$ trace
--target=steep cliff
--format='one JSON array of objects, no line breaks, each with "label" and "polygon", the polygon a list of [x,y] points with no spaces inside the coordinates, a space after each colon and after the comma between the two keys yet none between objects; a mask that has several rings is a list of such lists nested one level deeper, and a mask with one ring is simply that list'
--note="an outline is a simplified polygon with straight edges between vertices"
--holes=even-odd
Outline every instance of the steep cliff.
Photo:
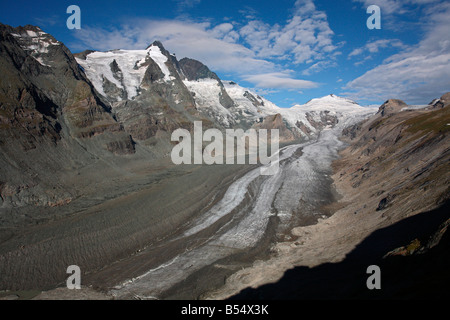
[{"label": "steep cliff", "polygon": [[106,103],[98,95],[95,89],[80,68],[69,50],[60,42],[37,27],[29,26],[14,28],[0,24],[0,71],[2,75],[0,82],[0,138],[1,162],[0,183],[1,204],[8,207],[31,205],[42,206],[50,206],[61,205],[71,201],[75,196],[70,187],[66,188],[61,180],[61,174],[66,174],[92,162],[92,158],[97,158],[131,154],[135,152],[130,135],[125,132],[121,124],[117,122]]}]

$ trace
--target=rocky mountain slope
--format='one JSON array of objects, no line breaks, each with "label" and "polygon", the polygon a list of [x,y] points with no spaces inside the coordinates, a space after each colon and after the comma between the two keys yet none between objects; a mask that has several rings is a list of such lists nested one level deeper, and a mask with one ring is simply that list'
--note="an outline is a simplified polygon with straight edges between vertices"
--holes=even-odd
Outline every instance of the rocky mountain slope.
[{"label": "rocky mountain slope", "polygon": [[397,221],[425,211],[431,211],[445,204],[450,196],[450,167],[450,140],[448,136],[450,131],[450,104],[445,100],[446,94],[440,100],[443,105],[437,108],[431,104],[425,108],[413,110],[406,108],[406,103],[399,100],[387,100],[379,109],[376,115],[364,122],[348,128],[342,133],[352,146],[343,152],[343,159],[336,163],[336,168],[339,175],[339,181],[351,186],[349,191],[355,199],[354,203],[365,204],[359,208],[355,208],[355,214],[368,208],[375,209],[375,212],[392,221]]},{"label": "rocky mountain slope", "polygon": [[69,50],[61,43],[37,27],[30,26],[14,28],[0,24],[0,71],[2,75],[0,82],[0,147],[1,151],[0,164],[2,169],[0,173],[0,182],[1,206],[55,206],[70,202],[73,196],[64,185],[57,173],[73,171],[92,162],[92,158],[122,154],[133,154],[135,150],[130,136],[112,114],[110,108],[101,98],[79,67]]}]

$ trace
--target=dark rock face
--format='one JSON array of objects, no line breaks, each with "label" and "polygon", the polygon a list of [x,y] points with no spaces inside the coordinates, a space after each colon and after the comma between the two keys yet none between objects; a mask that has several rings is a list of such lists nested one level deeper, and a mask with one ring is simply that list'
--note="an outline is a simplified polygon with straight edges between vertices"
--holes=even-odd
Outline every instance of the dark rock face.
[{"label": "dark rock face", "polygon": [[386,208],[388,204],[388,198],[386,197],[381,200],[380,200],[379,204],[376,209],[376,211],[380,211]]},{"label": "dark rock face", "polygon": [[277,114],[272,116],[268,116],[263,119],[262,123],[255,124],[253,127],[255,129],[265,129],[269,131],[272,129],[279,129],[279,142],[282,143],[294,141],[302,137],[298,134],[295,133],[297,132],[288,127],[281,114]]},{"label": "dark rock face", "polygon": [[[434,108],[395,113],[388,117],[384,117],[378,114],[363,122],[357,124],[344,130],[343,134],[345,139],[351,142],[349,149],[359,165],[353,164],[359,169],[353,173],[345,172],[343,176],[348,177],[349,181],[363,190],[368,190],[381,186],[369,196],[377,203],[372,205],[375,211],[380,211],[387,215],[390,211],[399,214],[415,211],[426,203],[430,206],[444,203],[448,198],[448,175],[443,173],[448,171],[449,145],[447,124],[450,119],[448,108],[432,109]],[[392,185],[390,191],[385,188],[387,184]],[[401,102],[395,105],[402,106]],[[400,205],[402,209],[398,209]]]},{"label": "dark rock face", "polygon": [[[1,58],[4,62],[1,71],[8,74],[1,86],[1,90],[8,90],[3,98],[10,103],[4,106],[5,113],[10,113],[22,103],[23,108],[30,108],[41,114],[33,116],[34,122],[41,118],[44,122],[49,123],[49,118],[53,118],[51,127],[56,128],[66,127],[72,137],[89,137],[105,131],[120,133],[117,137],[118,141],[127,137],[112,116],[109,109],[96,94],[95,90],[80,68],[69,50],[61,43],[37,27],[30,26],[14,28],[2,25],[0,28],[1,32],[1,44],[3,48]],[[22,96],[14,96],[6,83],[6,79],[15,83],[16,90],[22,90]],[[38,127],[42,127],[42,132],[53,132],[41,123]]]},{"label": "dark rock face", "polygon": [[[114,101],[121,100],[126,100],[128,97],[127,91],[122,88],[118,88],[115,84],[108,80],[107,78],[103,77],[103,88],[105,93],[107,94],[108,98],[113,97]],[[113,60],[110,64],[109,66],[112,72],[113,76],[117,81],[123,85],[124,83],[124,79],[123,74],[119,66],[118,65],[116,60]]]},{"label": "dark rock face", "polygon": [[400,112],[402,108],[407,107],[407,104],[401,100],[395,99],[390,99],[383,103],[384,104],[380,106],[378,113],[379,114],[381,114],[381,116],[385,116],[394,114]]},{"label": "dark rock face", "polygon": [[86,60],[87,55],[89,55],[91,53],[96,52],[92,50],[85,50],[85,51],[78,53],[74,53],[73,56],[80,59]]},{"label": "dark rock face", "polygon": [[448,105],[450,102],[450,92],[445,93],[442,97],[441,95],[440,101],[442,101],[444,106]]},{"label": "dark rock face", "polygon": [[245,97],[250,100],[255,107],[263,106],[264,104],[264,102],[259,100],[250,93],[251,92],[246,91],[244,94]]},{"label": "dark rock face", "polygon": [[134,150],[134,143],[131,136],[128,137],[130,138],[117,141],[119,140],[109,142],[106,144],[107,150],[117,155],[124,155],[129,154],[128,150]]},{"label": "dark rock face", "polygon": [[[223,86],[223,84],[221,87],[221,92],[219,98],[220,104],[226,108],[228,109],[234,107],[235,105],[233,101],[228,94]],[[222,84],[221,82],[219,83]]]},{"label": "dark rock face", "polygon": [[[167,102],[163,100],[151,96],[144,98],[140,98],[139,101],[128,101],[116,103],[115,108],[116,114],[119,120],[123,125],[125,129],[133,138],[136,141],[153,143],[159,133],[164,133],[168,135],[176,129],[181,128],[190,129],[191,125],[184,114],[171,108]],[[144,107],[145,104],[141,101],[148,101],[147,107]]]},{"label": "dark rock face", "polygon": [[179,61],[180,67],[184,76],[185,76],[188,81],[196,80],[208,78],[219,80],[218,76],[213,72],[209,70],[209,68],[199,61],[192,59],[188,58],[184,58]]},{"label": "dark rock face", "polygon": [[10,34],[12,30],[4,26],[0,26],[0,71],[2,75],[0,82],[0,122],[2,130],[0,134],[3,141],[8,141],[8,137],[14,137],[25,150],[35,148],[37,143],[46,137],[55,142],[60,139],[59,131],[61,126],[56,119],[58,106],[38,87],[30,81],[28,75],[39,72],[40,68],[39,63],[34,58],[30,58],[19,46],[14,37]]},{"label": "dark rock face", "polygon": [[142,82],[142,87],[147,88],[152,84],[155,82],[164,78],[164,74],[163,73],[157,64],[152,59],[148,58],[144,64],[145,65],[142,65],[147,67],[144,78]]},{"label": "dark rock face", "polygon": [[443,108],[449,105],[450,103],[450,92],[446,92],[442,97],[438,99],[434,99],[429,105],[430,105],[434,108]]},{"label": "dark rock face", "polygon": [[118,119],[123,125],[126,131],[130,133],[134,140],[142,141],[146,144],[153,144],[158,135],[164,134],[168,135],[177,128],[188,128],[191,121],[199,119],[200,115],[196,110],[195,102],[191,94],[182,81],[177,70],[177,66],[173,63],[174,59],[164,48],[160,42],[155,42],[151,45],[159,46],[160,50],[167,58],[166,65],[172,77],[169,84],[163,81],[165,75],[157,63],[148,57],[143,65],[146,69],[144,77],[141,84],[141,90],[139,94],[135,99],[114,103],[113,107]]},{"label": "dark rock face", "polygon": [[306,126],[303,122],[299,121],[298,122],[297,120],[296,125],[304,134],[305,132],[305,135],[309,136],[311,133],[312,132],[310,128]]},{"label": "dark rock face", "polygon": [[315,128],[321,131],[324,127],[329,126],[333,127],[334,126],[338,123],[338,119],[336,116],[330,115],[328,111],[320,111],[319,113],[320,121],[316,121],[313,114],[309,113],[306,114],[306,117],[309,123]]},{"label": "dark rock face", "polygon": [[355,139],[359,131],[362,129],[361,124],[362,123],[357,123],[357,124],[344,128],[342,135],[351,139],[351,140]]},{"label": "dark rock face", "polygon": [[113,83],[105,77],[104,76],[102,80],[103,88],[104,92],[107,94],[109,99],[113,98],[113,101],[122,100],[127,99],[127,93],[123,88],[119,88]]}]

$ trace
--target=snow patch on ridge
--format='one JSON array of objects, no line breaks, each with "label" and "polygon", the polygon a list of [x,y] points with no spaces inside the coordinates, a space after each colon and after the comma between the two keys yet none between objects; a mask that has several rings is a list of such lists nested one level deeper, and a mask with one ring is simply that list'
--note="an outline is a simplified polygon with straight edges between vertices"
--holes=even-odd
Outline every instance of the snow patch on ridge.
[{"label": "snow patch on ridge", "polygon": [[49,65],[44,63],[42,57],[39,56],[42,54],[48,54],[50,46],[57,46],[62,44],[58,41],[54,40],[46,33],[41,31],[37,32],[30,30],[26,30],[20,34],[16,33],[10,33],[16,39],[23,50],[30,52],[33,57],[42,65],[49,66]]},{"label": "snow patch on ridge", "polygon": [[163,73],[165,75],[164,80],[167,82],[175,79],[174,77],[170,75],[170,72],[166,64],[166,63],[168,59],[161,51],[159,47],[154,45],[151,45],[148,49],[149,54],[152,59],[156,62]]},{"label": "snow patch on ridge", "polygon": [[[244,111],[241,113],[248,118],[258,122],[260,118],[263,118],[271,115],[280,114],[289,127],[293,128],[298,131],[301,135],[305,135],[299,126],[304,125],[312,133],[317,133],[318,129],[311,124],[311,119],[319,123],[323,122],[322,118],[325,114],[336,117],[340,122],[353,122],[353,120],[360,119],[376,112],[378,108],[372,108],[362,107],[352,100],[331,94],[321,98],[313,99],[302,105],[296,105],[290,108],[281,108],[264,98],[251,91],[250,89],[244,88],[233,82],[228,81],[224,81],[224,85],[231,98],[236,102],[238,110]],[[259,105],[255,105],[249,98],[249,94],[256,98]]]}]

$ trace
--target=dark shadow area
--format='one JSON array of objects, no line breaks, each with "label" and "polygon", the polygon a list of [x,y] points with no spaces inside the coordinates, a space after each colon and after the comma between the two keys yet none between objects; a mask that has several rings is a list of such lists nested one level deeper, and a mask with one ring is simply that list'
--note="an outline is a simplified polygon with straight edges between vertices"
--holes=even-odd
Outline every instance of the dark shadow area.
[{"label": "dark shadow area", "polygon": [[[364,240],[340,263],[327,263],[313,268],[303,267],[296,267],[285,272],[284,276],[276,283],[264,285],[256,289],[250,288],[245,289],[229,299],[234,300],[249,300],[253,299],[276,300],[309,299],[450,299],[450,234],[442,229],[442,225],[450,216],[450,202],[448,201],[438,209],[419,214],[374,232]],[[394,249],[410,244],[414,239],[418,239],[422,245],[426,243],[440,229],[442,236],[440,243],[423,253],[404,256],[398,255],[383,258],[386,254]],[[369,265],[376,265],[380,267],[381,273],[381,289],[368,289],[366,283],[371,274],[366,272]]]}]

